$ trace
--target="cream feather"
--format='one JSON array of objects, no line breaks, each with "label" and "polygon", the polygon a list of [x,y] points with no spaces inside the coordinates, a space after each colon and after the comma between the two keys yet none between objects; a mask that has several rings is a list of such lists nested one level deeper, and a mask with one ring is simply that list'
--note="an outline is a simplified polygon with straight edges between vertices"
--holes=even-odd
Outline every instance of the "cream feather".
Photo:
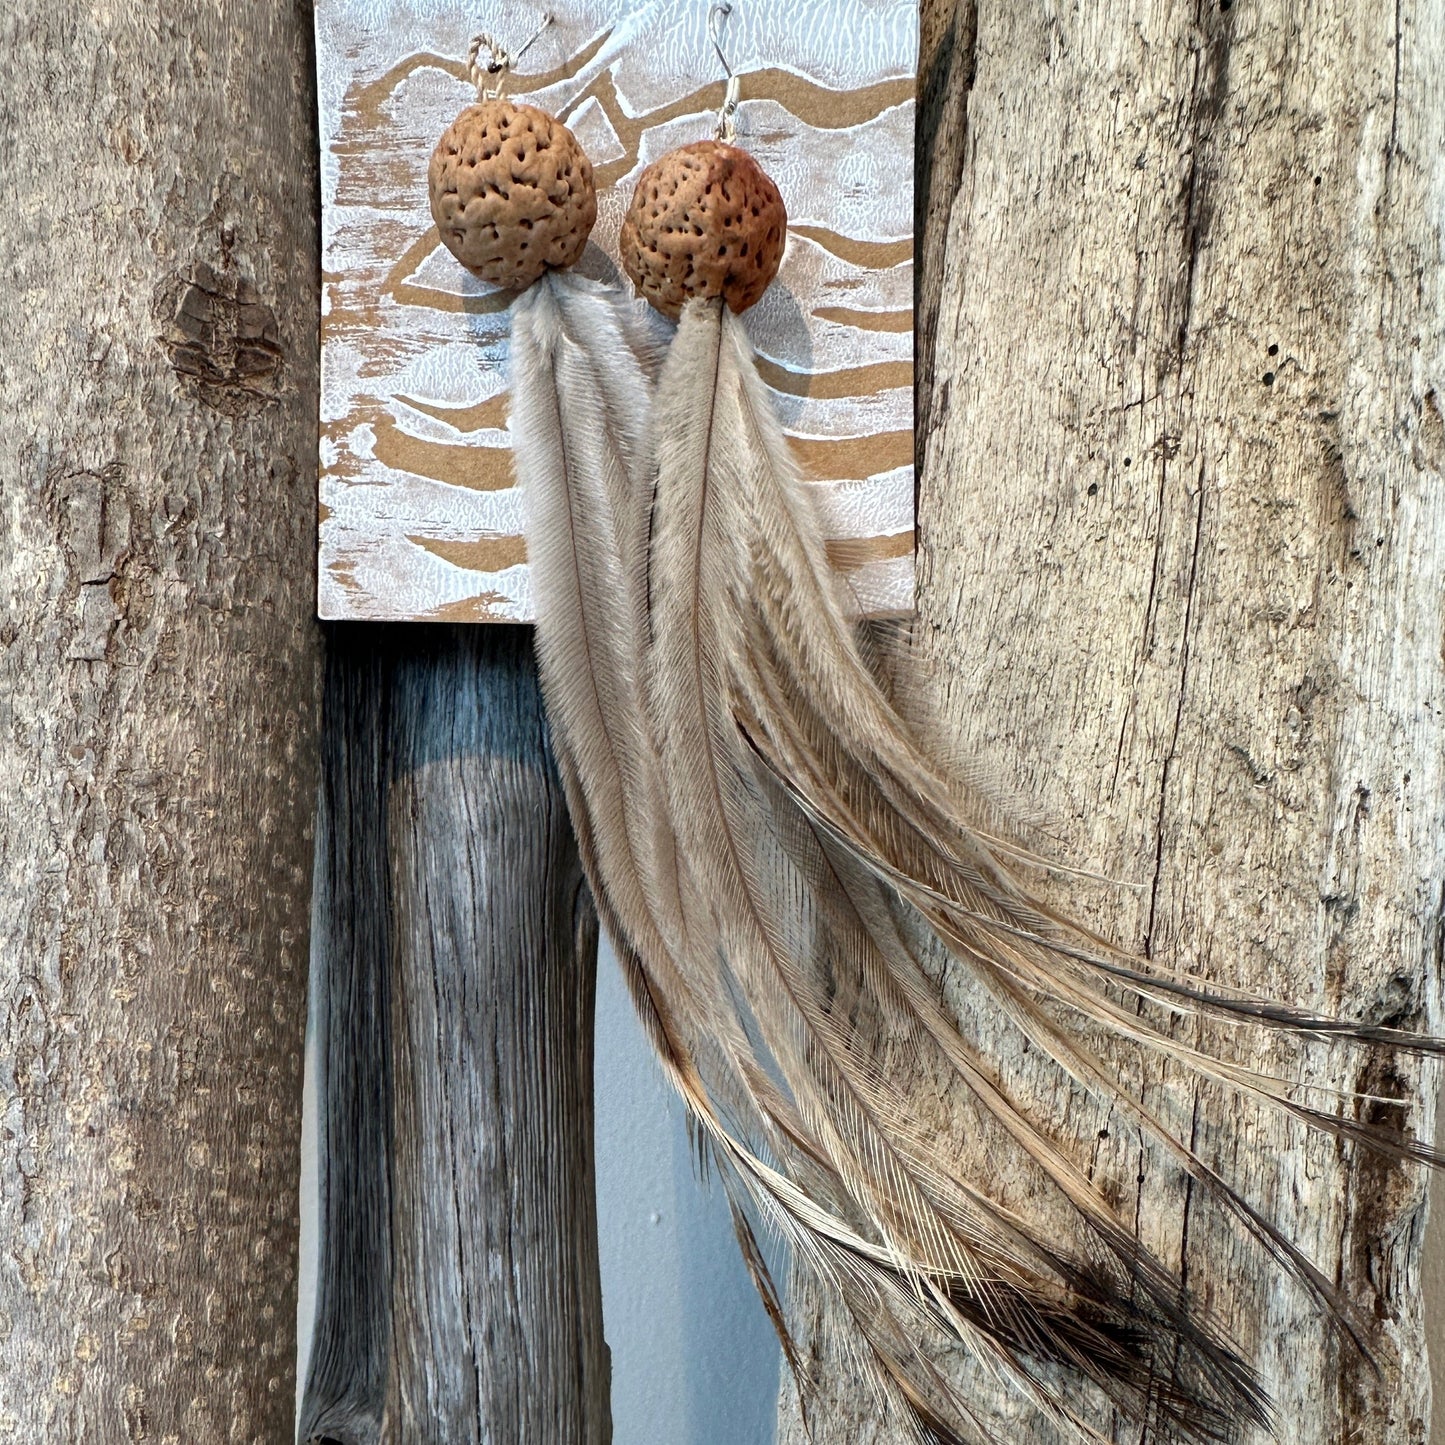
[{"label": "cream feather", "polygon": [[[1065,1154],[1010,1101],[969,1047],[896,921],[911,915],[926,922],[989,1000],[1081,1083],[1122,1108],[1352,1332],[1349,1310],[1327,1279],[1269,1222],[1141,1105],[1083,1041],[1097,1027],[1340,1136],[1432,1164],[1439,1156],[1399,1132],[1381,1133],[1302,1102],[1292,1088],[1180,1045],[1147,1010],[1123,1007],[1119,992],[1274,1027],[1397,1048],[1438,1050],[1438,1040],[1332,1020],[1208,988],[1129,958],[1055,914],[965,819],[982,811],[929,758],[894,711],[866,663],[740,320],[716,305],[692,304],[684,315],[654,401],[653,434],[658,440],[643,687],[680,852],[703,879],[728,986],[748,1003],[750,1036],[782,1080],[807,1132],[806,1152],[827,1159],[834,1209],[885,1251],[910,1297],[937,1303],[932,1322],[1002,1362],[1033,1400],[1058,1418],[1063,1407],[1038,1370],[1042,1362],[1079,1366],[1126,1411],[1184,1439],[1225,1439],[1268,1416],[1262,1393],[1232,1346]],[[958,1178],[945,1141],[929,1137],[924,1107],[899,1088],[881,1043],[854,1020],[889,1019],[895,1047],[939,1063],[1057,1189],[1085,1227],[1083,1254],[1068,1256],[1009,1215],[980,1182]],[[896,1316],[883,1328],[855,1309],[862,1333],[935,1432],[966,1438],[971,1417],[912,1352],[903,1362],[881,1342],[897,1335]]]},{"label": "cream feather", "polygon": [[[1086,1042],[1100,1030],[1335,1134],[1429,1163],[1438,1157],[1400,1132],[1382,1134],[1303,1101],[1292,1087],[1179,1044],[1158,1019],[1157,1001],[1308,1035],[1342,1035],[1367,1045],[1437,1050],[1437,1040],[1319,1018],[1156,970],[1063,919],[1021,881],[1025,855],[969,825],[978,800],[933,762],[880,690],[860,648],[740,321],[715,303],[688,305],[651,400],[614,301],[591,284],[556,274],[535,285],[514,308],[514,429],[537,600],[539,659],[554,741],[589,877],[647,1029],[731,1197],[741,1246],[799,1379],[808,1387],[755,1231],[773,1230],[838,1293],[884,1404],[932,1441],[989,1439],[945,1367],[949,1346],[961,1346],[1013,1381],[1035,1407],[1081,1439],[1096,1439],[1058,1380],[1062,1365],[1093,1381],[1125,1415],[1180,1441],[1230,1441],[1244,1425],[1268,1425],[1268,1403],[1239,1351],[1064,1151],[1027,1117],[965,1037],[911,940],[926,924],[992,1007],[1079,1083],[1125,1112],[1353,1334],[1347,1304],[1300,1251],[1146,1109]],[[945,1077],[1071,1208],[1082,1230],[1065,1246],[1007,1206],[986,1180],[967,1177],[892,1063],[901,1057]]]}]

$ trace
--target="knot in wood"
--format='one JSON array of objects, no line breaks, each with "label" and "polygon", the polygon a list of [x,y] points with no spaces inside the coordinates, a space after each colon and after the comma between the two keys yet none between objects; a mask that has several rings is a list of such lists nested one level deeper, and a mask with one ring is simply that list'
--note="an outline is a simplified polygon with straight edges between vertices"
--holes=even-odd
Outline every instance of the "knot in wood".
[{"label": "knot in wood", "polygon": [[429,169],[430,208],[443,242],[463,266],[489,283],[506,289],[525,290],[548,270],[569,267],[581,256],[597,217],[596,194],[591,164],[571,131],[557,119],[534,107],[494,98],[466,108],[443,134],[432,156]]},{"label": "knot in wood", "polygon": [[669,152],[648,168],[640,179],[620,236],[621,262],[639,292],[657,309],[676,320],[687,300],[722,297],[734,313],[742,313],[760,299],[779,270],[786,242],[787,214],[779,189],[749,154],[722,141],[706,140]]}]

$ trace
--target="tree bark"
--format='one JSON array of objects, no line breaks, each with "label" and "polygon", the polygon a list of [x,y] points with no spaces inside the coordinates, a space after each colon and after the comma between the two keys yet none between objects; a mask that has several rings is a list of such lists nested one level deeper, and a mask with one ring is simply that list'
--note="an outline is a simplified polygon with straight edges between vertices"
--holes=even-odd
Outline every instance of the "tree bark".
[{"label": "tree bark", "polygon": [[549,755],[529,638],[520,629],[411,626],[334,628],[330,647],[316,922],[318,1049],[326,1064],[321,1085],[323,1186],[317,1322],[303,1420],[304,1435],[354,1445],[526,1441],[604,1445],[610,1438],[608,1363],[602,1332],[592,1141],[592,1031],[597,933],[562,795]]},{"label": "tree bark", "polygon": [[0,1004],[0,1240],[0,1441],[282,1442],[293,1423],[296,1203],[319,649],[313,617],[317,249],[309,18],[302,6],[120,0],[98,7],[11,0],[0,16],[0,311]]},{"label": "tree bark", "polygon": [[[921,175],[921,587],[916,670],[965,756],[989,757],[1021,798],[1053,818],[1059,857],[1132,886],[1059,888],[1059,897],[1093,924],[1157,959],[1316,1008],[1438,1030],[1445,783],[1441,720],[1445,623],[1445,316],[1439,260],[1445,203],[1445,8],[1438,0],[1058,7],[926,0]],[[1000,1029],[995,1042],[1000,1074],[1132,1213],[1139,1233],[1234,1330],[1260,1367],[1294,1445],[1422,1445],[1430,1418],[1420,1288],[1426,1181],[1144,1064],[1145,1096],[1310,1253],[1362,1308],[1381,1373],[1333,1341],[1310,1304],[1131,1131],[1062,1086],[1059,1074]],[[1409,1099],[1411,1128],[1430,1133],[1435,1068],[1316,1044],[1304,1049],[1214,1030],[1211,1045],[1323,1085]],[[828,1381],[812,1439],[871,1442],[872,1401],[838,1355],[825,1307],[809,1293],[810,1339]],[[977,1376],[971,1392],[1001,1439],[1055,1440],[996,1383]],[[1094,1422],[1113,1441],[1155,1440],[1099,1411]],[[780,1438],[808,1439],[785,1390]]]}]

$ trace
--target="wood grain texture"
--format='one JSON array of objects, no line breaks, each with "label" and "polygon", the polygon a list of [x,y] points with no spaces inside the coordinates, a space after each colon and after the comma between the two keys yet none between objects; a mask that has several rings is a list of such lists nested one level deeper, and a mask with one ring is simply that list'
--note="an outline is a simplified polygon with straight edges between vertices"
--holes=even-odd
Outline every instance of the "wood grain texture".
[{"label": "wood grain texture", "polygon": [[311,616],[318,274],[309,18],[303,6],[117,0],[92,8],[14,0],[0,11],[0,420],[0,1286],[0,1440],[20,1442],[276,1442],[289,1438],[294,1418],[296,1195],[320,644]]},{"label": "wood grain texture", "polygon": [[[924,121],[921,331],[925,464],[920,491],[921,616],[914,668],[965,756],[982,755],[1052,827],[1054,853],[1129,885],[1060,887],[1072,908],[1148,955],[1315,1007],[1438,1030],[1445,776],[1441,721],[1445,622],[1445,339],[1440,230],[1445,211],[1445,9],[1437,0],[1059,7],[934,0],[924,4]],[[1276,1397],[1291,1445],[1423,1445],[1430,1416],[1420,1308],[1426,1181],[1143,1066],[1145,1097],[1337,1278],[1370,1320],[1380,1374],[1331,1343],[1315,1311],[1138,1139],[1000,1029],[994,1042],[1000,1075],[1136,1217],[1138,1233],[1234,1326]],[[1210,1037],[1237,1056],[1325,1084],[1411,1099],[1414,1128],[1430,1132],[1436,1071],[1320,1046],[1260,1045],[1238,1033]],[[812,1440],[874,1442],[873,1410],[817,1297],[803,1297],[826,1385]],[[1002,1441],[1056,1439],[993,1382],[975,1377],[972,1391]],[[1096,1414],[1106,1438],[1137,1445],[1157,1437]],[[807,1439],[785,1389],[780,1438]]]},{"label": "wood grain texture", "polygon": [[[318,0],[324,271],[319,609],[323,618],[518,622],[534,615],[508,422],[509,296],[469,275],[442,246],[427,203],[425,169],[439,135],[475,96],[464,71],[468,36],[482,29],[513,45],[534,32],[544,9],[554,20],[519,64],[508,91],[561,117],[595,164],[600,215],[580,270],[626,288],[616,260],[621,223],[641,171],[669,148],[712,135],[725,84],[707,33],[708,6],[689,0],[572,0],[544,5],[501,0],[440,0],[423,8],[397,0]],[[738,5],[727,24],[726,51],[744,79],[739,138],[781,186],[793,223],[782,274],[749,318],[781,414],[817,482],[830,536],[848,544],[835,557],[865,611],[908,611],[913,600],[912,174],[905,162],[914,125],[915,0],[795,0],[788,5]],[[638,302],[638,345],[662,348],[671,329]]]},{"label": "wood grain texture", "polygon": [[344,627],[330,633],[326,767],[317,875],[316,954],[323,1179],[317,1318],[302,1435],[354,1445],[527,1441],[608,1445],[608,1363],[602,1332],[592,1153],[592,1029],[597,929],[550,756],[529,638],[519,629]]},{"label": "wood grain texture", "polygon": [[318,1246],[315,1315],[298,1431],[301,1440],[374,1441],[378,1438],[387,1385],[392,1301],[391,1137],[392,1079],[390,1004],[392,943],[385,814],[390,687],[396,657],[385,655],[374,629],[332,629],[327,648],[313,895],[310,1021],[317,1107]]}]

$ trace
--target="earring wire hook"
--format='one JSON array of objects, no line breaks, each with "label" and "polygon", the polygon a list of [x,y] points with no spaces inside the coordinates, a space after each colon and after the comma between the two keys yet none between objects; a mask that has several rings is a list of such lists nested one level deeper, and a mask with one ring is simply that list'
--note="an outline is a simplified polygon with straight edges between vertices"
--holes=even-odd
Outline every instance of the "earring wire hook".
[{"label": "earring wire hook", "polygon": [[[489,33],[481,33],[472,38],[468,54],[468,75],[481,100],[495,100],[501,97],[512,68],[541,37],[554,22],[553,14],[546,13],[536,31],[515,53],[510,52]],[[480,57],[484,50],[490,57],[485,65],[480,64]]]},{"label": "earring wire hook", "polygon": [[709,15],[709,33],[712,45],[727,77],[727,88],[716,131],[716,138],[728,144],[734,143],[737,136],[736,115],[740,101],[741,79],[734,71],[722,47],[721,39],[723,26],[733,12],[733,5],[725,2],[712,5]]}]

